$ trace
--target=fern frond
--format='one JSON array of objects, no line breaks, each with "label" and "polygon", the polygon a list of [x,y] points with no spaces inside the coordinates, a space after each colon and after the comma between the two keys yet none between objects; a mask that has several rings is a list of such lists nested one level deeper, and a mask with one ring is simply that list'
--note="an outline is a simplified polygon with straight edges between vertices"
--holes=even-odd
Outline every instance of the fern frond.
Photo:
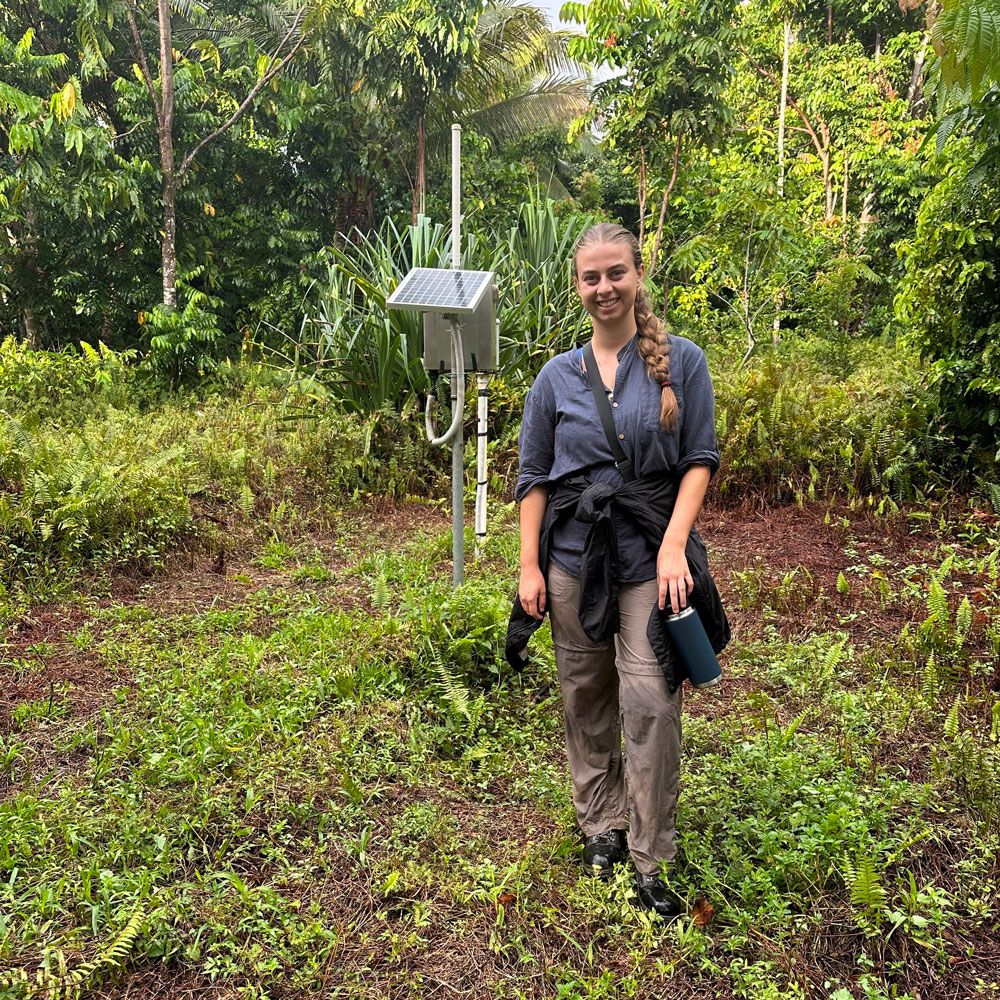
[{"label": "fern frond", "polygon": [[433,656],[433,665],[442,687],[445,702],[455,715],[463,718],[468,721],[472,722],[472,714],[470,710],[471,699],[469,690],[457,680],[447,668],[439,654],[435,652]]},{"label": "fern frond", "polygon": [[380,571],[376,579],[372,595],[372,603],[375,608],[381,610],[387,607],[389,600],[389,591],[386,576],[384,571]]},{"label": "fern frond", "polygon": [[922,697],[927,701],[933,701],[936,696],[939,687],[938,674],[935,659],[933,653],[928,658],[924,669],[921,690]]},{"label": "fern frond", "polygon": [[946,593],[937,577],[933,577],[930,584],[927,601],[928,622],[932,621],[943,627],[947,627],[950,619]]},{"label": "fern frond", "polygon": [[120,966],[131,951],[142,928],[146,913],[145,908],[139,908],[113,940],[90,959],[72,970],[68,970],[64,953],[60,950],[55,957],[56,975],[43,968],[37,969],[34,978],[34,985],[28,985],[31,979],[27,971],[22,968],[14,969],[0,977],[0,991],[14,990],[19,987],[30,996],[43,996],[53,1000],[79,996],[85,983],[100,969]]},{"label": "fern frond", "polygon": [[942,78],[946,86],[956,91],[970,91],[974,99],[978,99],[991,82],[1000,81],[1000,0],[945,0],[944,9],[931,27],[931,37],[941,61]]},{"label": "fern frond", "polygon": [[959,648],[963,645],[968,635],[971,626],[973,615],[973,609],[968,597],[964,597],[956,613],[955,622],[955,639],[956,643]]},{"label": "fern frond", "polygon": [[959,712],[961,696],[957,696],[955,701],[945,720],[944,729],[944,735],[950,740],[956,740],[959,730]]},{"label": "fern frond", "polygon": [[875,913],[881,913],[884,909],[887,899],[887,893],[881,882],[872,860],[863,855],[858,861],[854,869],[854,878],[850,888],[851,901],[854,906]]}]

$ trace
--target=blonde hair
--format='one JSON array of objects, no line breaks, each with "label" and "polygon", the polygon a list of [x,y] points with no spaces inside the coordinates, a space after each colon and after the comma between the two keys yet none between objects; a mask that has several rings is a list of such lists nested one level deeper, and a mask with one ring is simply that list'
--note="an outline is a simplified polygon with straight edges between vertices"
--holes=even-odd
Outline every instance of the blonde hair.
[{"label": "blonde hair", "polygon": [[[647,376],[661,384],[660,425],[664,431],[670,432],[675,428],[677,417],[677,401],[670,383],[670,342],[667,328],[653,313],[640,281],[634,305],[634,314],[638,336],[638,351],[644,362]],[[613,243],[627,244],[637,273],[642,264],[641,250],[638,240],[628,229],[614,223],[599,223],[587,229],[578,240],[573,254],[573,277],[577,277],[577,255],[581,249],[591,246]]]}]

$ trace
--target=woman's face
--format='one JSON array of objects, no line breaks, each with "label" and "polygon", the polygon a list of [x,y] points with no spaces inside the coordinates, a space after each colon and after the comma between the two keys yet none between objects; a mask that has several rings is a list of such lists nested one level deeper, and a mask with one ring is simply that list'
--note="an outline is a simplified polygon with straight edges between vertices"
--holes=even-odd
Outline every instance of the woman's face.
[{"label": "woman's face", "polygon": [[619,242],[589,245],[578,250],[576,257],[576,273],[574,284],[588,313],[597,321],[606,327],[631,319],[635,300],[642,278],[642,268],[636,270],[629,245]]}]

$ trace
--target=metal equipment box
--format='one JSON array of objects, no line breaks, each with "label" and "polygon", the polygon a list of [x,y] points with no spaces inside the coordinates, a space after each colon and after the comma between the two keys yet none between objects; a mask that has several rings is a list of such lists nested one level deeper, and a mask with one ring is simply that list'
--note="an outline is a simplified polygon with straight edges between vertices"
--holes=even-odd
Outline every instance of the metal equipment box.
[{"label": "metal equipment box", "polygon": [[[499,336],[496,321],[496,287],[491,285],[490,291],[478,302],[474,314],[458,315],[464,352],[466,373],[495,372],[499,361]],[[423,318],[424,340],[424,366],[428,371],[451,370],[451,321],[448,315],[434,312],[425,312]]]}]

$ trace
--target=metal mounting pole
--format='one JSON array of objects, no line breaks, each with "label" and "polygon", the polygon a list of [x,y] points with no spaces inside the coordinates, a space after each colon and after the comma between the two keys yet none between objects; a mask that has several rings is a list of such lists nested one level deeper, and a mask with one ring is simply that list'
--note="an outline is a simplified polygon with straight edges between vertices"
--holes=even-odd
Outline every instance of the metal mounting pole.
[{"label": "metal mounting pole", "polygon": [[[459,587],[464,581],[464,442],[463,424],[460,418],[452,444],[453,561],[453,586]],[[452,268],[460,270],[462,263],[461,240],[461,125],[456,123],[452,128]],[[464,407],[465,389],[464,366],[457,357],[453,362],[451,385],[451,402],[453,415]],[[451,319],[453,334],[453,341],[457,342],[460,350],[464,351],[457,328],[460,322],[454,315]]]}]

